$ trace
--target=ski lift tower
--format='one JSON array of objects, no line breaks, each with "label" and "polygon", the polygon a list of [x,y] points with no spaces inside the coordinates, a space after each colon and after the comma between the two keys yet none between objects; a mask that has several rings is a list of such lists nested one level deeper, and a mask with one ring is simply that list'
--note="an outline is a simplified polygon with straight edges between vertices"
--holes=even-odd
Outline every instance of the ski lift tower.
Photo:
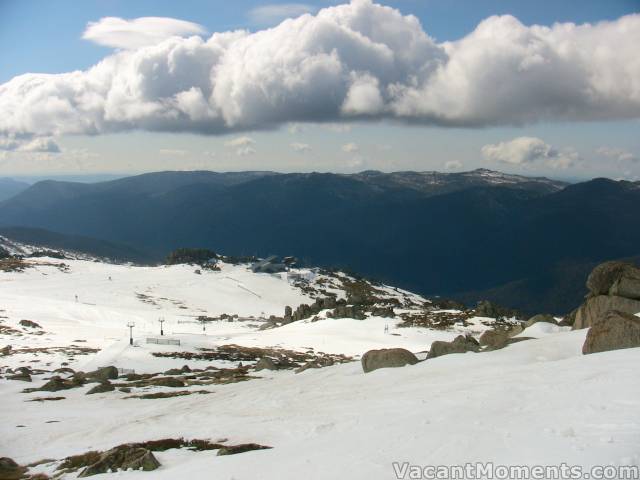
[{"label": "ski lift tower", "polygon": [[133,344],[132,330],[135,325],[135,323],[133,322],[128,322],[127,325],[130,331],[130,345],[134,345]]}]

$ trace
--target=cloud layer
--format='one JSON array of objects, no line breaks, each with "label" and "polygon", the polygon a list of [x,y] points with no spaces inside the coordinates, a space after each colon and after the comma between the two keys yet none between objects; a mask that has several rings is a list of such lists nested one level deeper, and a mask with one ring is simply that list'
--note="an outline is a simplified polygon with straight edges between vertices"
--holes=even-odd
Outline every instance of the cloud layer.
[{"label": "cloud layer", "polygon": [[640,118],[640,58],[636,53],[640,40],[640,15],[628,15],[615,21],[581,25],[525,26],[512,16],[493,16],[481,22],[473,32],[456,42],[436,43],[422,28],[417,18],[367,0],[354,0],[349,4],[326,8],[313,15],[306,14],[267,30],[214,33],[208,40],[195,35],[184,39],[174,35],[199,34],[198,25],[171,19],[104,19],[88,27],[84,38],[127,50],[117,51],[88,70],[53,75],[23,74],[0,86],[0,136],[53,136],[63,134],[96,134],[137,129],[156,131],[186,131],[213,134],[275,128],[286,122],[342,122],[372,119],[387,119],[434,125],[467,127],[524,124],[547,120],[586,120]]},{"label": "cloud layer", "polygon": [[96,22],[90,22],[83,34],[83,38],[104,46],[125,49],[134,49],[149,45],[155,45],[170,37],[176,36],[181,37],[206,34],[206,30],[198,24],[182,20],[164,17],[145,17],[129,20],[116,17],[105,17]]}]

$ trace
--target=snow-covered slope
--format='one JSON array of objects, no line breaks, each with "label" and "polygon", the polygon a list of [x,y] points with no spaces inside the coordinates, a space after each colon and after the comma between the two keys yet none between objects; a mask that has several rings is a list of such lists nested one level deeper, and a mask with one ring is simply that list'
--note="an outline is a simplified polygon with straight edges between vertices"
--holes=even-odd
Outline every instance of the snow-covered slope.
[{"label": "snow-covered slope", "polygon": [[[241,444],[254,442],[274,448],[221,457],[210,451],[197,452],[175,449],[154,453],[163,466],[152,472],[122,472],[105,474],[105,478],[214,479],[377,479],[396,478],[392,462],[420,465],[463,465],[469,461],[517,465],[640,465],[640,424],[636,420],[640,403],[639,348],[586,356],[580,354],[585,332],[538,323],[520,335],[533,338],[494,352],[447,355],[403,368],[383,369],[365,375],[358,360],[295,374],[293,370],[248,372],[253,379],[236,383],[190,384],[180,389],[191,393],[204,390],[210,393],[155,399],[125,398],[140,392],[173,392],[172,387],[146,387],[84,395],[95,383],[53,393],[38,391],[23,393],[25,387],[40,387],[60,366],[86,371],[109,365],[139,373],[155,373],[187,365],[192,369],[235,368],[237,361],[197,357],[222,345],[344,355],[355,358],[372,348],[403,347],[423,357],[433,340],[450,340],[462,332],[477,335],[491,326],[491,319],[472,317],[443,329],[403,326],[403,319],[368,315],[364,320],[328,318],[326,312],[275,328],[263,329],[271,315],[282,316],[285,307],[311,303],[320,291],[346,296],[339,288],[346,275],[294,271],[312,279],[303,288],[288,280],[287,274],[253,274],[247,265],[221,264],[221,271],[197,270],[194,266],[133,267],[80,259],[30,258],[22,271],[0,271],[0,347],[11,345],[11,355],[0,356],[3,374],[22,366],[34,369],[31,383],[0,378],[0,456],[9,456],[23,465],[52,458],[29,471],[53,473],[64,457],[130,442],[182,437]],[[386,286],[375,286],[380,295],[397,300],[396,314],[432,308],[427,299]],[[158,345],[145,342],[160,338],[158,318],[164,318],[164,339],[179,340],[181,345]],[[57,401],[27,401],[46,396],[63,396]],[[212,320],[224,314],[238,316],[234,321]],[[41,328],[23,327],[20,320],[35,321]],[[134,345],[130,347],[128,323],[133,322]],[[74,479],[78,472],[62,476]]]}]

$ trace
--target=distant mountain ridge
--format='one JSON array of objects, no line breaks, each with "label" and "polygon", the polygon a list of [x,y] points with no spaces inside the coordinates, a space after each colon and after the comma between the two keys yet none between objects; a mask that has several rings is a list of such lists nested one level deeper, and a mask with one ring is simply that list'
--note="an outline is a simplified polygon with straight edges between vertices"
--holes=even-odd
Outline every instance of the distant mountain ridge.
[{"label": "distant mountain ridge", "polygon": [[[560,265],[586,264],[606,259],[640,254],[640,184],[599,179],[572,185],[544,178],[530,178],[482,169],[463,173],[365,171],[356,174],[247,172],[227,173],[203,172],[159,172],[92,184],[47,181],[38,183],[14,197],[0,203],[0,225],[42,228],[69,235],[80,235],[128,245],[158,260],[177,247],[204,247],[234,255],[294,255],[313,264],[345,268],[428,295],[451,296],[468,299],[468,292],[490,292],[516,281],[526,286],[507,296],[505,304],[528,309],[535,297],[540,309],[561,313],[573,308],[581,300],[576,292],[548,296],[549,302],[536,293],[539,282]],[[549,288],[565,289],[560,283]]]},{"label": "distant mountain ridge", "polygon": [[30,186],[28,183],[19,181],[9,178],[0,178],[0,202],[10,198],[25,190]]}]

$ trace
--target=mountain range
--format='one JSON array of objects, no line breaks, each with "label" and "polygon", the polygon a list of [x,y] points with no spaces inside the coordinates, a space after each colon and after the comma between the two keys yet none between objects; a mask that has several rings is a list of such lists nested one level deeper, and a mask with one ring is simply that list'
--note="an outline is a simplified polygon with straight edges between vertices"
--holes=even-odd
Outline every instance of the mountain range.
[{"label": "mountain range", "polygon": [[310,264],[340,267],[426,294],[450,297],[471,303],[485,297],[531,313],[542,311],[565,313],[580,303],[585,276],[595,263],[606,259],[637,256],[640,252],[640,183],[599,179],[573,184],[542,178],[531,178],[481,169],[463,173],[365,171],[358,174],[246,172],[158,172],[93,184],[42,180],[0,203],[0,226],[44,229],[57,232],[59,243],[67,235],[84,237],[84,248],[91,250],[91,238],[107,242],[145,261],[159,261],[172,249],[189,246],[210,248],[228,255],[294,255]]}]

